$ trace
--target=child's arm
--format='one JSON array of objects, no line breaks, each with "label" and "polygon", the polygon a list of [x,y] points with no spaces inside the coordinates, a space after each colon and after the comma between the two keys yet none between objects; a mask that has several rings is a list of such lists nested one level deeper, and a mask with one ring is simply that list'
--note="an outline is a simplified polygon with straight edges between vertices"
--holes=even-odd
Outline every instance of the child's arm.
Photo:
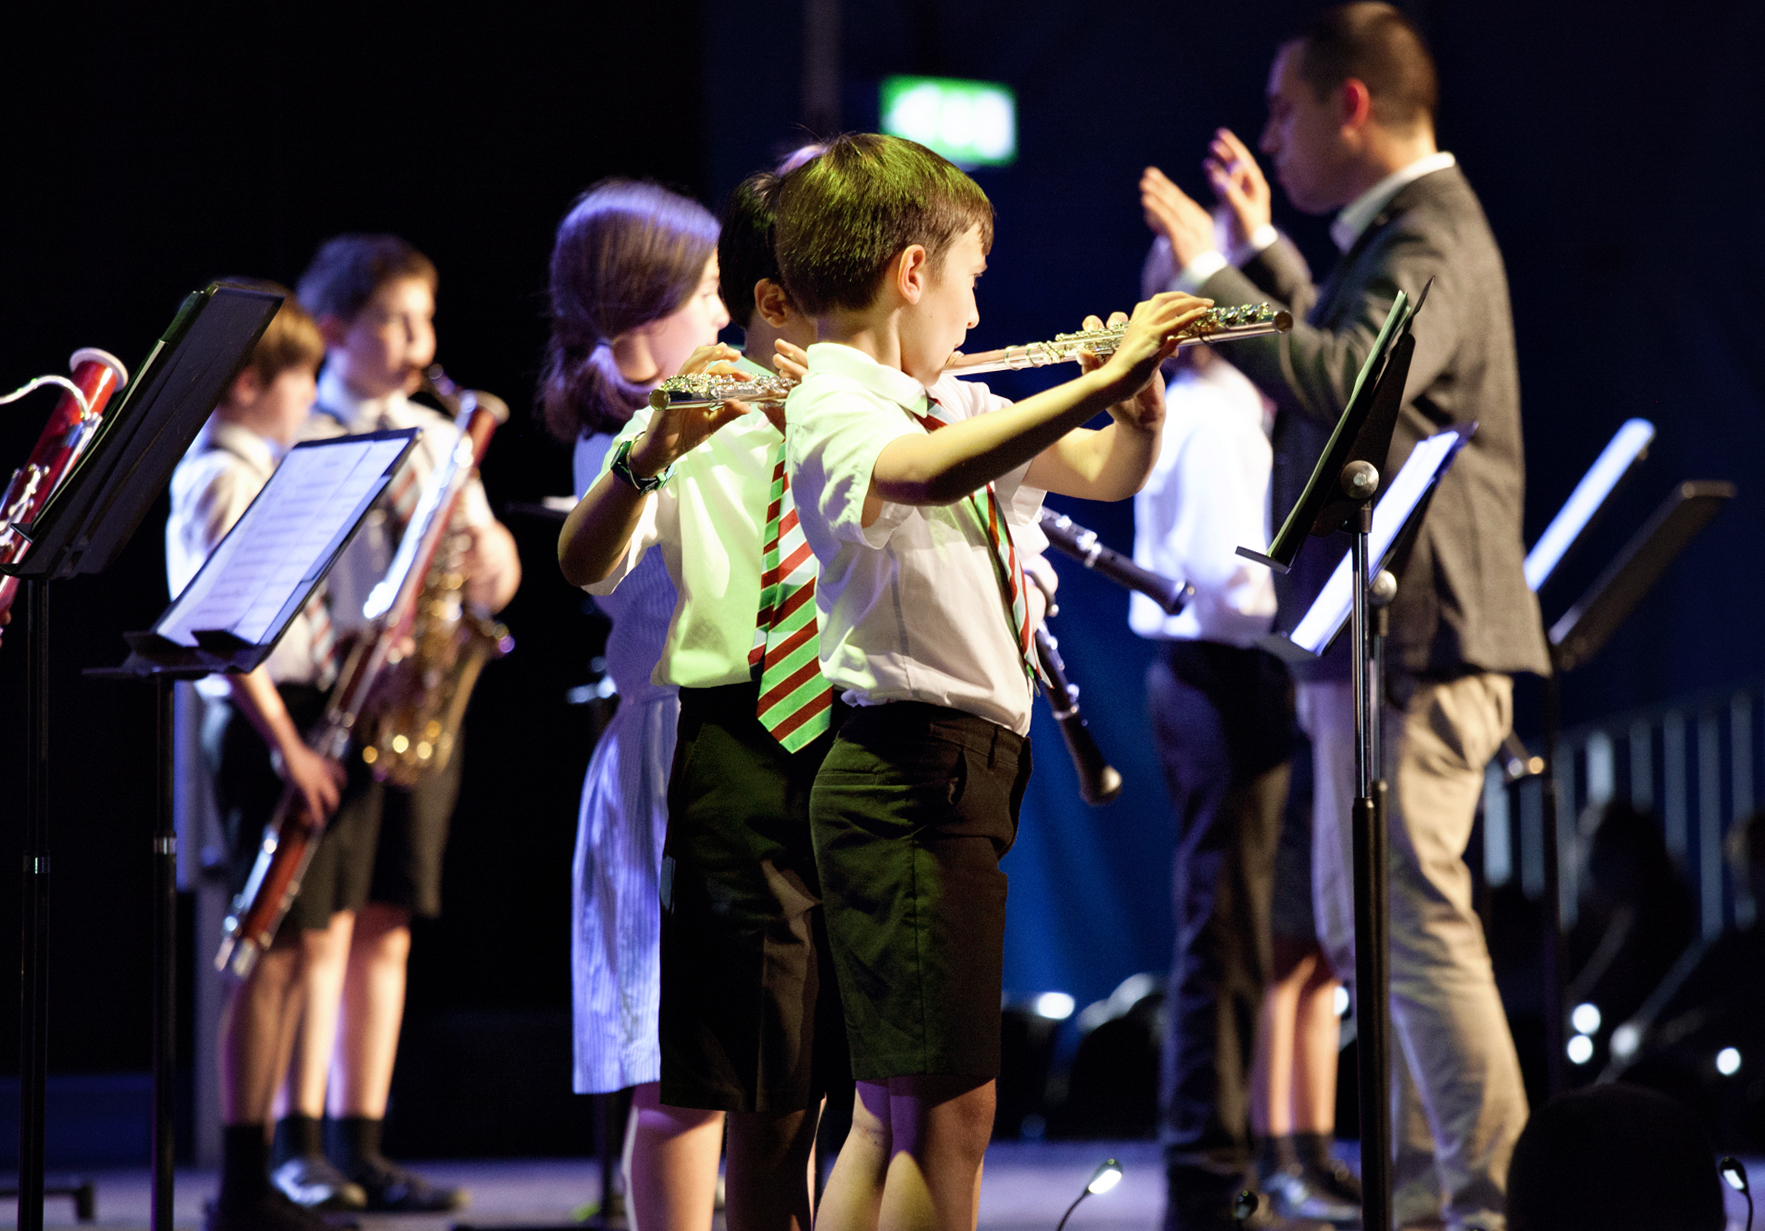
[{"label": "child's arm", "polygon": [[[1155,376],[1158,365],[1177,349],[1176,332],[1199,318],[1210,302],[1179,293],[1165,293],[1137,306],[1119,349],[1098,369],[1010,406],[951,425],[934,433],[901,436],[884,447],[876,459],[862,516],[865,527],[874,522],[885,502],[913,505],[949,504],[1034,458],[1098,413],[1129,414],[1116,404],[1132,401]],[[1102,449],[1106,458],[1115,449],[1113,430]],[[1156,419],[1152,445],[1156,449]]]},{"label": "child's arm", "polygon": [[[629,546],[650,498],[609,472],[603,473],[567,518],[558,541],[558,560],[565,579],[574,586],[586,586],[607,579]],[[732,402],[709,408],[672,408],[654,413],[646,430],[638,437],[627,460],[631,471],[638,479],[651,479],[722,427],[745,414],[749,408],[743,403]],[[682,368],[682,373],[712,371],[740,375],[727,361],[738,357],[731,348],[718,344],[696,350]]]},{"label": "child's arm", "polygon": [[[1032,460],[1024,481],[1030,486],[1070,496],[1110,502],[1130,497],[1140,489],[1158,457],[1165,410],[1163,378],[1157,372],[1131,399],[1109,407],[1114,422],[1098,431],[1075,427]],[[1094,357],[1085,356],[1080,359],[1087,372],[1101,366]],[[1102,328],[1102,323],[1093,315],[1081,326],[1088,330]],[[1110,317],[1111,328],[1124,323],[1127,318],[1118,312]]]},{"label": "child's arm", "polygon": [[308,748],[301,733],[296,727],[266,669],[261,667],[247,674],[227,676],[231,699],[273,751],[280,755],[282,777],[299,792],[308,817],[323,823],[337,807],[347,774],[339,763]]}]

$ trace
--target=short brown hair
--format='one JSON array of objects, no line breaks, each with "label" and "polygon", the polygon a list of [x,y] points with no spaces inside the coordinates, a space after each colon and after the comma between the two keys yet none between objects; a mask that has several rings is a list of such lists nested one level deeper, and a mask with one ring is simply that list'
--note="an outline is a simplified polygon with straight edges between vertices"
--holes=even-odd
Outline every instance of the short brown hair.
[{"label": "short brown hair", "polygon": [[229,277],[220,279],[221,283],[283,296],[283,303],[254,347],[244,369],[255,372],[263,385],[269,385],[285,371],[302,366],[316,372],[324,356],[325,346],[322,336],[313,318],[288,288],[272,281],[252,278]]},{"label": "short brown hair", "polygon": [[1389,3],[1366,0],[1332,7],[1318,16],[1300,37],[1298,73],[1320,101],[1350,78],[1360,80],[1368,89],[1375,119],[1397,129],[1432,120],[1438,101],[1438,78],[1433,59],[1421,34],[1409,19]]},{"label": "short brown hair", "polygon": [[921,243],[934,263],[940,262],[952,243],[972,226],[979,225],[983,250],[991,250],[994,210],[981,188],[951,162],[914,141],[875,134],[847,134],[831,141],[824,152],[786,176],[779,192],[775,229],[777,254],[785,289],[808,315],[822,315],[837,308],[862,309],[872,304],[887,266],[908,246]]},{"label": "short brown hair", "polygon": [[388,234],[347,234],[334,237],[322,244],[298,283],[298,298],[313,318],[333,317],[351,323],[367,303],[384,285],[410,277],[426,282],[432,294],[438,290],[438,273],[432,261],[402,238]]},{"label": "short brown hair", "polygon": [[601,181],[579,197],[559,226],[550,266],[552,330],[540,386],[541,409],[548,428],[562,441],[574,441],[579,434],[614,429],[645,403],[649,388],[628,382],[619,371],[610,347],[615,337],[677,311],[698,287],[718,241],[718,221],[701,205],[647,180],[610,179]]}]

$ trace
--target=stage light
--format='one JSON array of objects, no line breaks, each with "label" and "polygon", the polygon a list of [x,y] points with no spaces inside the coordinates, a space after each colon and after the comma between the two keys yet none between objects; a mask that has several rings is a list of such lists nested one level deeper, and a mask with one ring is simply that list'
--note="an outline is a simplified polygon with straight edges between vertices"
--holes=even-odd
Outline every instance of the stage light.
[{"label": "stage light", "polygon": [[1575,1030],[1585,1035],[1593,1035],[1599,1030],[1602,1019],[1601,1014],[1597,1006],[1591,1003],[1582,1003],[1574,1008],[1571,1014],[1571,1023]]},{"label": "stage light", "polygon": [[1744,1231],[1752,1231],[1754,1209],[1747,1172],[1743,1163],[1731,1156],[1724,1156],[1718,1163],[1719,1171],[1725,1181],[1734,1189],[1744,1195],[1747,1207],[1747,1218]]},{"label": "stage light", "polygon": [[1087,1183],[1085,1188],[1063,1214],[1056,1227],[1056,1231],[1063,1231],[1068,1220],[1076,1208],[1088,1195],[1105,1193],[1114,1188],[1122,1180],[1122,1167],[1116,1160],[1110,1157],[1097,1166]]},{"label": "stage light", "polygon": [[1115,1159],[1108,1159],[1098,1166],[1087,1185],[1087,1193],[1100,1194],[1108,1192],[1120,1183],[1124,1173]]},{"label": "stage light", "polygon": [[1740,1070],[1742,1063],[1741,1053],[1735,1048],[1727,1047],[1718,1052],[1715,1063],[1718,1072],[1724,1076],[1732,1076]]},{"label": "stage light", "polygon": [[1037,1015],[1050,1020],[1061,1021],[1071,1016],[1077,1004],[1072,996],[1063,992],[1054,991],[1043,993],[1036,997],[1033,1003],[1034,1011]]},{"label": "stage light", "polygon": [[1570,1039],[1566,1046],[1567,1056],[1573,1064],[1584,1065],[1590,1061],[1594,1052],[1593,1040],[1584,1034],[1577,1034]]},{"label": "stage light", "polygon": [[964,168],[1008,165],[1016,160],[1015,94],[1010,87],[996,83],[943,78],[892,76],[883,80],[881,91],[881,131],[919,142]]},{"label": "stage light", "polygon": [[1615,1058],[1627,1061],[1636,1053],[1642,1041],[1641,1029],[1627,1021],[1617,1027],[1612,1036],[1611,1043],[1612,1052]]},{"label": "stage light", "polygon": [[1333,1007],[1335,1015],[1339,1018],[1345,1017],[1349,1013],[1351,1001],[1349,993],[1345,987],[1338,985],[1335,989],[1333,995]]}]

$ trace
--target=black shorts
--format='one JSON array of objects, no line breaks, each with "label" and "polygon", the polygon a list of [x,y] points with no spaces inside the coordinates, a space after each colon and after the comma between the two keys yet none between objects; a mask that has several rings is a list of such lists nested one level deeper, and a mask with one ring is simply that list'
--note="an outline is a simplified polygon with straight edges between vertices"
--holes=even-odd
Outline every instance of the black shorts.
[{"label": "black shorts", "polygon": [[[242,891],[261,848],[264,827],[274,815],[285,785],[272,766],[270,751],[250,722],[229,701],[208,700],[202,741],[213,778],[216,804],[226,847],[230,893]],[[379,831],[379,786],[358,758],[351,763],[340,806],[324,833],[284,925],[284,935],[295,929],[324,930],[337,910],[358,910],[367,901]],[[323,713],[326,695],[311,686],[283,685],[277,688],[293,722],[302,731],[309,729]]]},{"label": "black shorts", "polygon": [[810,1108],[828,1091],[850,1082],[809,827],[809,801],[817,770],[833,739],[830,732],[795,754],[786,752],[756,719],[757,683],[680,691],[679,731],[668,791],[669,815],[661,876],[660,1099],[672,1106],[782,1114]]},{"label": "black shorts", "polygon": [[[348,775],[337,812],[327,826],[286,922],[287,927],[322,931],[337,911],[358,911],[370,901],[407,908],[420,917],[439,914],[443,849],[459,787],[461,752],[458,740],[448,767],[408,792],[376,782],[367,766],[353,753],[344,759]],[[227,850],[230,891],[237,894],[245,884],[260,849],[263,831],[283,794],[284,783],[271,764],[269,749],[248,721],[226,700],[209,700],[202,741],[215,783],[216,802]],[[308,731],[324,712],[325,694],[309,685],[280,685],[277,689],[297,728]]]},{"label": "black shorts", "polygon": [[1031,768],[1028,739],[966,712],[913,701],[855,709],[826,758],[812,794],[811,817],[835,966],[845,1011],[853,1077],[867,1081],[921,1073],[994,1078],[999,1072],[1003,944],[1007,880],[998,863],[1015,839],[1019,810]]}]

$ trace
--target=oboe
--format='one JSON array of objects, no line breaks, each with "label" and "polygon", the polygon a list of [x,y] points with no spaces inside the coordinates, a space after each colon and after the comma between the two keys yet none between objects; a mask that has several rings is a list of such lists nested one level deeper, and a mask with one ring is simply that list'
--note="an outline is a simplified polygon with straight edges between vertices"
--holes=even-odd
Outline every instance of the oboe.
[{"label": "oboe", "polygon": [[1174,615],[1181,611],[1193,594],[1192,586],[1139,566],[1127,557],[1102,544],[1096,533],[1074,522],[1067,516],[1046,508],[1041,511],[1039,523],[1051,546],[1077,560],[1087,568],[1120,585],[1148,596],[1168,614]]},{"label": "oboe", "polygon": [[[1052,341],[1036,342],[971,354],[956,353],[945,365],[943,372],[966,375],[1042,367],[1064,362],[1076,362],[1083,351],[1102,357],[1114,354],[1128,328],[1124,326],[1059,334]],[[653,408],[709,408],[734,399],[750,403],[783,401],[797,381],[778,375],[750,379],[720,374],[693,374],[668,378],[649,394]],[[1268,304],[1211,308],[1199,319],[1179,332],[1179,346],[1244,339],[1288,331],[1292,325],[1291,313]]]}]

